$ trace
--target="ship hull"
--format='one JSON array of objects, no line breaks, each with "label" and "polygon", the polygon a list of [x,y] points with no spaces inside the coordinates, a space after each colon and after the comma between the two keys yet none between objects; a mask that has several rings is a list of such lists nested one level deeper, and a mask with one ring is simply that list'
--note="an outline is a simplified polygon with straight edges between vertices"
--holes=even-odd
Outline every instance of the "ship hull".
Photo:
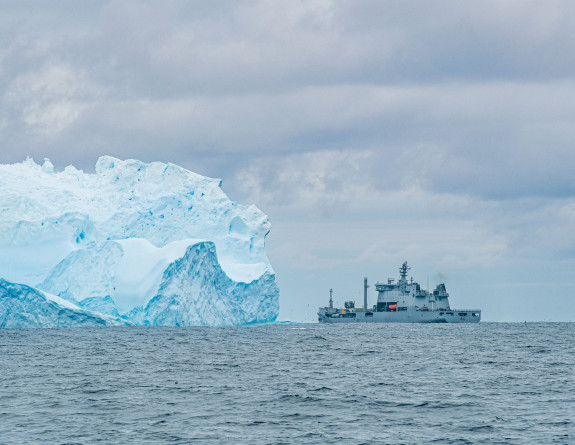
[{"label": "ship hull", "polygon": [[318,310],[318,321],[321,323],[417,323],[477,323],[481,320],[481,310],[459,310],[437,311],[408,310],[399,312],[371,312],[358,311],[351,313],[331,313],[327,310]]}]

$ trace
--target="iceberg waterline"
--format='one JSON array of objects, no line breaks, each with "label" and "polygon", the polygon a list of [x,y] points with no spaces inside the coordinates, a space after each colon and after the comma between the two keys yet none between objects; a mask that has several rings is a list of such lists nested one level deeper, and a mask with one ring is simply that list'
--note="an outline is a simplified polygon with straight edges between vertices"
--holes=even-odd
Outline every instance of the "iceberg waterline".
[{"label": "iceberg waterline", "polygon": [[196,174],[176,165],[157,162],[148,164],[135,160],[121,160],[104,155],[97,161],[95,174],[87,174],[70,166],[57,174],[47,160],[42,167],[29,159],[20,164],[0,165],[0,275],[2,292],[0,296],[0,327],[56,326],[60,322],[51,316],[39,317],[45,311],[55,309],[66,301],[75,307],[66,309],[90,314],[107,322],[77,321],[102,325],[117,323],[156,325],[201,325],[228,326],[275,321],[279,311],[279,291],[273,270],[265,253],[265,238],[271,227],[266,215],[254,206],[243,206],[232,202],[221,189],[221,181]]}]

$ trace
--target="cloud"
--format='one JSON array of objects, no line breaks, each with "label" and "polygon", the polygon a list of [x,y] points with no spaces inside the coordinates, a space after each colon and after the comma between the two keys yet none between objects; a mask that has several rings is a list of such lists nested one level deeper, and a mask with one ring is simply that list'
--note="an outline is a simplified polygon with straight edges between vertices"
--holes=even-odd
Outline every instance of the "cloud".
[{"label": "cloud", "polygon": [[[386,162],[375,151],[329,151],[262,158],[240,171],[235,181],[236,188],[244,192],[249,202],[256,202],[265,210],[277,216],[283,226],[290,227],[291,233],[308,234],[291,239],[282,248],[286,252],[291,251],[294,257],[305,250],[310,257],[314,251],[316,256],[298,264],[307,267],[338,262],[375,262],[394,257],[422,259],[451,267],[503,264],[527,257],[539,260],[572,257],[575,244],[574,196],[553,198],[531,195],[521,198],[495,199],[468,193],[456,188],[448,192],[423,187],[418,175],[427,158],[410,163],[403,157]],[[382,180],[373,180],[377,173],[382,176]],[[431,171],[437,166],[431,162]],[[345,255],[337,254],[343,250]]]},{"label": "cloud", "polygon": [[79,118],[88,101],[93,101],[98,89],[85,83],[83,74],[61,66],[50,66],[35,72],[31,72],[15,78],[8,87],[5,96],[5,105],[15,113],[32,132],[37,131],[43,135],[54,135],[67,129]]}]

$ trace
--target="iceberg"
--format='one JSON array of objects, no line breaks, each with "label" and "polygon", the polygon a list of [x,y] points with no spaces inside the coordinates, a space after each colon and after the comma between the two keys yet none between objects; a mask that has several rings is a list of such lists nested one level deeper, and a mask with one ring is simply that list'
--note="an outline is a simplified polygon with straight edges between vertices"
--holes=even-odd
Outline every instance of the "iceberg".
[{"label": "iceberg", "polygon": [[[179,166],[158,162],[146,163],[103,156],[98,161],[93,175],[70,166],[58,173],[47,159],[41,167],[30,158],[20,164],[0,165],[0,276],[5,294],[0,303],[0,326],[25,327],[24,319],[34,319],[33,327],[79,325],[111,325],[115,323],[181,326],[234,326],[275,321],[279,311],[279,291],[274,272],[265,252],[265,238],[271,227],[267,216],[254,206],[239,205],[231,201],[221,189],[221,181],[196,174]],[[66,308],[88,316],[75,318],[74,325],[43,314],[64,303],[74,305]],[[15,298],[19,291],[23,304],[16,304]]]},{"label": "iceberg", "polygon": [[104,326],[121,326],[131,324],[124,319],[85,310],[59,297],[46,293],[25,285],[16,284],[0,279],[0,328],[46,328]]}]

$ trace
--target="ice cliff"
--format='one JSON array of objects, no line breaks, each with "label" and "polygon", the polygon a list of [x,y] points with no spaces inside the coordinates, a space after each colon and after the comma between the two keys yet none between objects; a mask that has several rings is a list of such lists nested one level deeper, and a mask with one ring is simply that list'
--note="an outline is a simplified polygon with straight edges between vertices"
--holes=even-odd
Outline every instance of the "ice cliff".
[{"label": "ice cliff", "polygon": [[267,216],[254,206],[242,206],[231,202],[221,189],[221,181],[201,176],[175,165],[156,162],[148,164],[134,160],[121,161],[105,155],[98,160],[94,174],[85,173],[71,166],[58,173],[47,159],[41,167],[29,158],[21,164],[0,165],[0,279],[0,327],[41,327],[118,324],[235,326],[276,320],[279,310],[279,293],[274,272],[265,253],[265,237],[271,228]]}]

